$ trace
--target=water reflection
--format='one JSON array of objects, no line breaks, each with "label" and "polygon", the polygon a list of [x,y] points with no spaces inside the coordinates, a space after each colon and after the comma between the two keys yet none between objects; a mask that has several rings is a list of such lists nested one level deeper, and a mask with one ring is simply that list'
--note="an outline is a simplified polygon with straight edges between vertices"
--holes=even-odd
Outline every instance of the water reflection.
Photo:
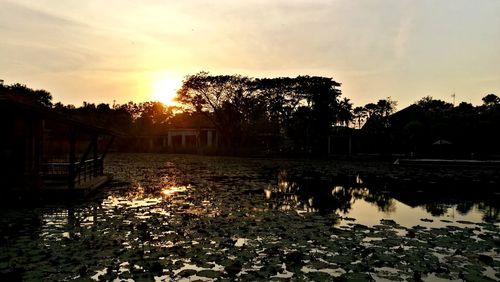
[{"label": "water reflection", "polygon": [[[344,216],[364,214],[362,210],[370,210],[373,216],[382,218],[389,217],[404,223],[407,216],[400,212],[404,210],[412,210],[414,217],[425,216],[439,218],[450,217],[464,220],[485,221],[498,221],[500,210],[494,194],[489,196],[489,201],[479,200],[469,200],[479,198],[470,196],[470,191],[457,191],[453,194],[449,194],[449,188],[446,195],[437,191],[433,193],[428,191],[405,189],[407,187],[390,187],[390,184],[364,179],[361,175],[345,176],[340,176],[332,178],[320,177],[311,177],[303,174],[299,175],[291,175],[285,170],[281,170],[278,174],[276,184],[267,186],[264,190],[267,204],[271,209],[288,210],[294,210],[300,213],[305,212],[315,212],[323,214],[336,213]],[[406,222],[416,222],[407,218]],[[366,213],[363,217],[371,217]],[[357,210],[353,212],[354,206]],[[376,207],[375,211],[371,207]]]},{"label": "water reflection", "polygon": [[300,176],[298,177],[289,176],[286,170],[279,171],[277,185],[269,185],[265,190],[265,194],[269,204],[273,208],[284,210],[297,210],[307,212],[317,212],[321,213],[340,212],[347,212],[352,209],[352,205],[358,200],[363,200],[367,202],[375,204],[381,212],[394,212],[394,200],[387,193],[372,191],[365,187],[363,181],[359,175],[340,178],[333,181],[326,179]]},{"label": "water reflection", "polygon": [[184,192],[188,190],[191,187],[189,186],[184,186],[168,185],[170,186],[166,186],[161,189],[161,194],[166,197],[171,196],[180,192]]},{"label": "water reflection", "polygon": [[[232,166],[217,160],[204,167],[199,160],[182,163],[187,157],[183,156],[176,160],[185,175],[172,168],[170,163],[158,161],[157,169],[149,169],[151,155],[146,155],[142,161],[132,160],[116,162],[130,166],[137,164],[140,168],[123,170],[137,173],[129,182],[114,182],[93,200],[77,204],[42,208],[31,212],[19,211],[18,217],[7,215],[0,217],[0,235],[4,239],[0,244],[0,273],[17,273],[29,281],[54,281],[91,278],[95,280],[145,281],[162,280],[205,280],[221,278],[233,280],[236,273],[241,281],[262,281],[281,277],[299,280],[330,281],[334,277],[356,272],[373,272],[382,277],[389,264],[398,268],[398,276],[410,281],[414,274],[407,271],[408,267],[425,263],[424,271],[430,273],[434,271],[428,257],[434,262],[445,259],[447,266],[455,266],[455,258],[477,265],[477,255],[493,249],[498,239],[498,225],[468,223],[484,220],[498,220],[498,201],[493,196],[486,202],[483,195],[472,197],[468,194],[439,195],[407,190],[362,175],[330,176],[320,173],[309,173],[300,168],[292,172],[283,169],[271,177],[258,171],[278,171],[273,165],[263,169],[260,159],[255,167],[239,160]],[[471,255],[456,257],[457,243],[466,248],[463,252]],[[458,267],[450,270],[453,279],[463,270]],[[377,267],[370,269],[359,269],[365,262]],[[401,258],[401,245],[411,255]],[[486,253],[488,258],[498,259],[498,254]],[[331,214],[341,215],[340,226],[334,225],[339,218]],[[422,229],[454,224],[441,229]],[[405,236],[412,231],[415,241]],[[275,212],[275,209],[302,212]],[[382,218],[396,220],[381,222]],[[409,228],[401,229],[397,223]],[[411,228],[419,224],[426,227]],[[224,163],[222,168],[213,168]]]}]

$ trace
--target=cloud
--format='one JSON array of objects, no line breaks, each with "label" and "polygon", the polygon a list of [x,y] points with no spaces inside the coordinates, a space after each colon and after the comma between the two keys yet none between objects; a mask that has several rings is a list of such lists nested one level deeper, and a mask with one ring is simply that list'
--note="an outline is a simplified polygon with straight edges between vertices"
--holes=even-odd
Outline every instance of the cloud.
[{"label": "cloud", "polygon": [[7,1],[0,2],[0,25],[2,29],[1,35],[4,41],[0,47],[0,52],[4,54],[8,54],[8,58],[3,58],[8,68],[7,73],[22,72],[30,73],[44,71],[56,71],[73,70],[79,67],[85,62],[93,59],[96,56],[87,48],[83,47],[79,44],[79,40],[88,33],[89,28],[88,25],[35,8]]},{"label": "cloud", "polygon": [[51,13],[38,9],[13,2],[7,0],[0,2],[0,25],[4,28],[8,28],[16,30],[20,30],[27,26],[47,26],[56,27],[61,26],[70,27],[68,26],[77,27],[86,27],[88,25]]},{"label": "cloud", "polygon": [[[0,55],[0,71],[2,78],[8,80],[14,75],[27,83],[36,76],[41,81],[50,78],[55,88],[68,90],[78,96],[128,93],[127,100],[146,88],[151,76],[162,71],[172,71],[183,75],[206,69],[214,73],[238,73],[261,77],[276,75],[308,74],[333,76],[343,84],[346,94],[369,99],[374,95],[381,97],[392,96],[399,100],[398,96],[413,95],[425,81],[429,88],[444,89],[456,81],[469,81],[492,77],[491,82],[485,82],[495,93],[498,82],[495,78],[499,72],[500,20],[497,14],[500,2],[487,0],[481,5],[467,1],[453,0],[431,1],[377,0],[365,1],[288,0],[208,1],[187,0],[179,1],[149,0],[139,1],[101,0],[0,0]],[[74,84],[85,84],[85,90]]]}]

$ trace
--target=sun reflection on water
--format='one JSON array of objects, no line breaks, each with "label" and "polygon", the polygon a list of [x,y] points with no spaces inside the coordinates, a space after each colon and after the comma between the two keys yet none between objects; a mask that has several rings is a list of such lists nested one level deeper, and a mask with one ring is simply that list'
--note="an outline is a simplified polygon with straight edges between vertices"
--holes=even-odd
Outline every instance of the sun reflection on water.
[{"label": "sun reflection on water", "polygon": [[162,196],[170,196],[174,194],[176,194],[180,192],[184,192],[188,190],[190,187],[190,185],[186,186],[181,186],[169,185],[171,186],[166,186],[161,189],[161,192]]},{"label": "sun reflection on water", "polygon": [[144,187],[139,183],[137,183],[133,185],[133,187],[129,190],[128,190],[126,195],[125,196],[126,198],[130,200],[142,198],[144,197],[145,191]]}]

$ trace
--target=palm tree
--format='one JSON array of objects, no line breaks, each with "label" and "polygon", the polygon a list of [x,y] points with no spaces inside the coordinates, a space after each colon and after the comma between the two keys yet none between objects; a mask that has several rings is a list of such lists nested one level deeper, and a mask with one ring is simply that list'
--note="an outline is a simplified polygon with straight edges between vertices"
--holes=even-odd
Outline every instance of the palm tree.
[{"label": "palm tree", "polygon": [[364,107],[358,106],[353,109],[353,116],[355,120],[356,120],[358,125],[358,129],[362,128],[361,127],[361,123],[363,122],[363,124],[365,120],[368,116],[368,113],[366,109]]},{"label": "palm tree", "polygon": [[345,97],[345,98],[341,100],[339,104],[338,121],[345,126],[348,127],[350,122],[353,118],[352,108],[353,104],[351,103],[349,98]]}]

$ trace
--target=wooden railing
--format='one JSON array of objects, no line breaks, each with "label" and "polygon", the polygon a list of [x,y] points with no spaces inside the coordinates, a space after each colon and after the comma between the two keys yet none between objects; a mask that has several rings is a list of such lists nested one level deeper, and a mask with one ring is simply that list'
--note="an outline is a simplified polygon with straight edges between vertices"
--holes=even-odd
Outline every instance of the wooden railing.
[{"label": "wooden railing", "polygon": [[95,159],[97,160],[92,159],[86,160],[82,163],[78,162],[74,166],[78,168],[80,165],[80,167],[79,171],[77,168],[77,173],[75,176],[75,180],[79,185],[83,179],[83,183],[97,176],[99,176],[103,174],[103,162],[102,158]]},{"label": "wooden railing", "polygon": [[[82,162],[75,162],[72,166],[69,162],[46,163],[42,164],[41,167],[42,176],[47,179],[58,179],[61,183],[65,181],[69,183],[73,182],[73,184],[80,184],[90,180],[98,176],[103,175],[103,157],[95,159],[89,159]],[[73,173],[70,171],[73,170]]]}]

